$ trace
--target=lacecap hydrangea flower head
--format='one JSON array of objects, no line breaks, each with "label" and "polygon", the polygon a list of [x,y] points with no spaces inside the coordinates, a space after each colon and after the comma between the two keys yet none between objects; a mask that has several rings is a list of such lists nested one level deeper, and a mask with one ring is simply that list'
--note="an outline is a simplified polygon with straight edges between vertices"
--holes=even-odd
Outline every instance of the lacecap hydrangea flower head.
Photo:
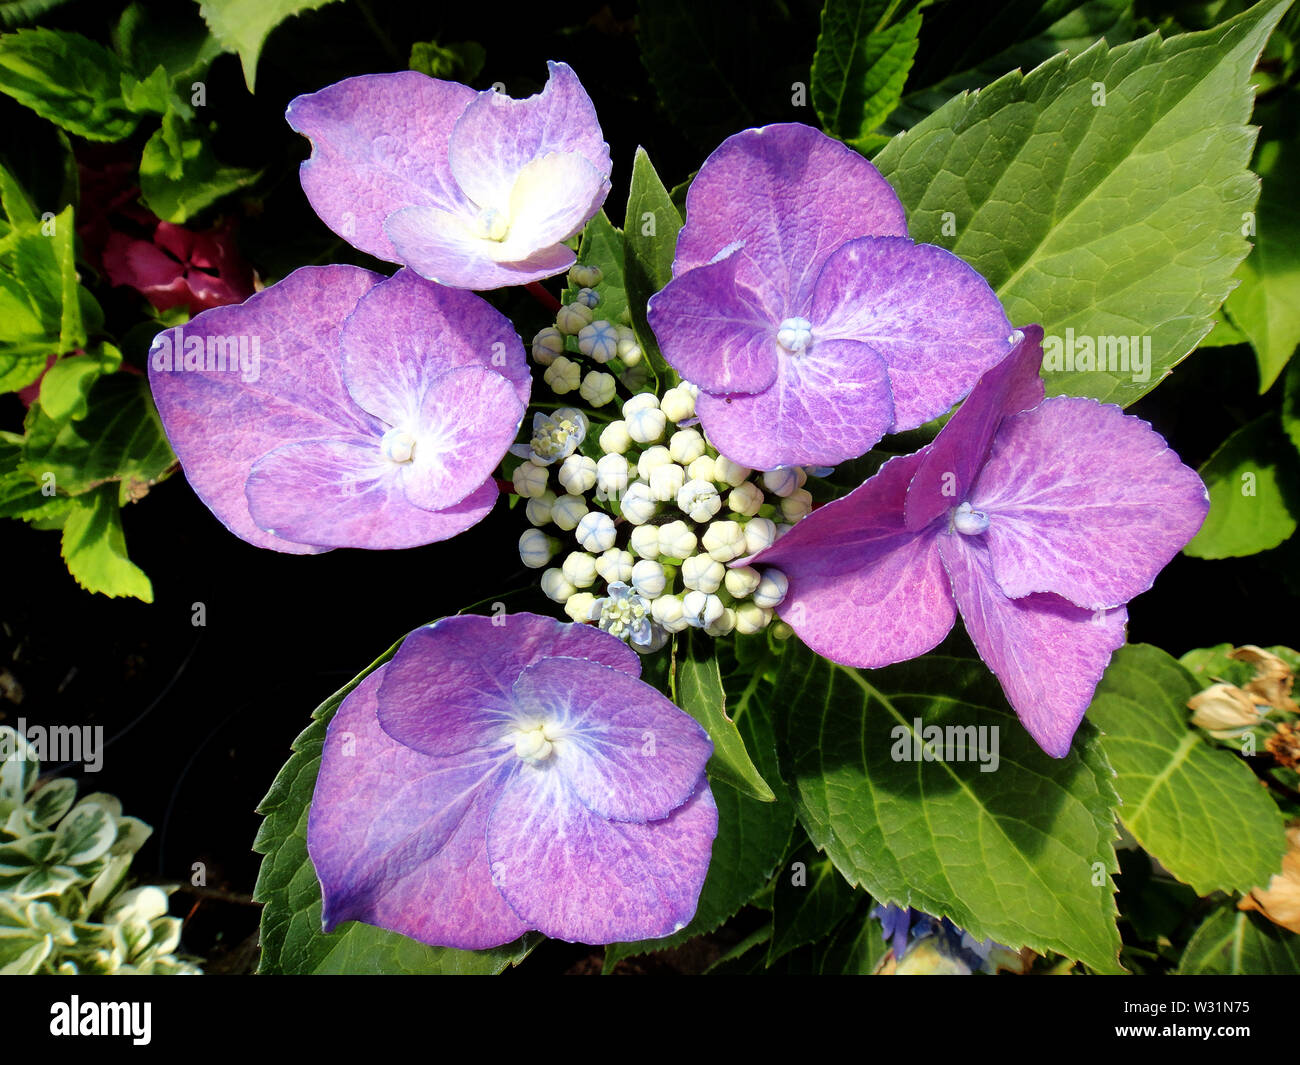
[{"label": "lacecap hydrangea flower head", "polygon": [[789,581],[779,612],[813,651],[845,665],[874,668],[922,655],[944,639],[960,611],[969,635],[1028,731],[1049,755],[1063,758],[1114,650],[1125,642],[1126,602],[1150,587],[1159,572],[1199,529],[1209,508],[1205,486],[1146,422],[1089,398],[1043,397],[1041,327],[1029,326],[1008,358],[984,377],[928,448],[892,459],[861,487],[815,511],[771,547],[745,562],[778,565]]},{"label": "lacecap hydrangea flower head", "polygon": [[409,635],[391,661],[364,678],[345,699],[329,726],[308,822],[307,847],[322,885],[324,930],[348,920],[364,921],[433,945],[475,950],[511,942],[530,929],[567,941],[599,943],[665,937],[693,918],[716,834],[718,813],[703,770],[713,748],[702,726],[639,678],[639,656],[619,639],[589,626],[565,624],[532,614],[451,617]]},{"label": "lacecap hydrangea flower head", "polygon": [[156,338],[150,354],[150,383],[163,426],[192,488],[234,534],[257,546],[289,553],[316,553],[337,547],[406,548],[451,538],[484,518],[499,498],[492,474],[516,436],[530,395],[531,383],[523,347],[509,320],[473,293],[437,286],[404,269],[389,279],[355,266],[303,267],[240,305],[212,309]]},{"label": "lacecap hydrangea flower head", "polygon": [[687,193],[685,222],[678,236],[671,282],[649,302],[649,321],[667,361],[700,390],[695,409],[712,443],[733,461],[760,471],[799,465],[832,465],[864,454],[886,433],[912,429],[944,413],[1009,352],[1012,329],[995,295],[980,275],[950,251],[908,240],[903,207],[883,176],[860,154],[807,125],[776,124],[729,137],[704,163]]},{"label": "lacecap hydrangea flower head", "polygon": [[315,211],[332,230],[355,247],[381,259],[407,265],[422,276],[453,287],[483,290],[528,283],[568,270],[576,257],[565,244],[599,209],[610,189],[611,159],[592,103],[570,66],[552,61],[544,91],[522,101],[411,71],[353,77],[291,101],[286,117],[291,126],[311,139],[314,153],[301,167],[301,184]]}]

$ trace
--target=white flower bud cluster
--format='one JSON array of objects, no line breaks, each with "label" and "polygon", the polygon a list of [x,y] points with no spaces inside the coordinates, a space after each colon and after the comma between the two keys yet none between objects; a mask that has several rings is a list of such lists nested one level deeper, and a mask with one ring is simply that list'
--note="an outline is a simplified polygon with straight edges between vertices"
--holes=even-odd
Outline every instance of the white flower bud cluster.
[{"label": "white flower bud cluster", "polygon": [[643,352],[628,321],[614,322],[600,315],[602,271],[597,266],[578,264],[570,269],[568,279],[571,288],[578,291],[572,301],[559,307],[554,325],[540,330],[533,339],[531,349],[534,362],[545,370],[543,380],[558,397],[576,392],[589,407],[601,408],[615,401],[619,377],[642,361]]},{"label": "white flower bud cluster", "polygon": [[[684,383],[669,389],[662,398],[645,391],[622,403],[620,417],[600,429],[598,459],[574,452],[557,467],[557,485],[516,483],[521,495],[529,491],[525,513],[532,527],[520,539],[521,558],[531,567],[543,568],[542,589],[576,621],[594,621],[613,633],[637,633],[629,642],[643,652],[662,646],[668,635],[694,626],[714,635],[759,633],[769,625],[787,592],[787,578],[778,569],[737,564],[767,547],[813,508],[803,467],[754,472],[718,454],[695,423],[696,388]],[[610,338],[607,330],[579,331],[581,353],[601,362]],[[555,338],[544,330],[533,347],[552,354]]]}]

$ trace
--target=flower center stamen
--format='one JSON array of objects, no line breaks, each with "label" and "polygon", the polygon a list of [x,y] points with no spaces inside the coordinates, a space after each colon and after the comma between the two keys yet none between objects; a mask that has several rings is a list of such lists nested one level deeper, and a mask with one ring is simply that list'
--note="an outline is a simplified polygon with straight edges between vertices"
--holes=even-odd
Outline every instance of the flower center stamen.
[{"label": "flower center stamen", "polygon": [[500,242],[505,239],[509,231],[509,220],[505,213],[495,208],[486,208],[479,212],[477,223],[478,235],[483,239]]},{"label": "flower center stamen", "polygon": [[412,433],[402,429],[389,429],[381,439],[381,449],[384,457],[390,461],[398,464],[412,462],[416,439]]},{"label": "flower center stamen", "polygon": [[952,513],[952,525],[960,533],[967,536],[983,534],[990,526],[990,519],[987,513],[974,509],[969,502],[963,502]]},{"label": "flower center stamen", "polygon": [[551,756],[562,732],[556,723],[549,721],[539,721],[524,727],[516,727],[515,732],[514,751],[517,757],[530,764],[536,764],[544,761]]},{"label": "flower center stamen", "polygon": [[805,349],[812,341],[812,327],[809,320],[799,317],[784,319],[778,329],[777,340],[781,347],[791,353],[798,353]]}]

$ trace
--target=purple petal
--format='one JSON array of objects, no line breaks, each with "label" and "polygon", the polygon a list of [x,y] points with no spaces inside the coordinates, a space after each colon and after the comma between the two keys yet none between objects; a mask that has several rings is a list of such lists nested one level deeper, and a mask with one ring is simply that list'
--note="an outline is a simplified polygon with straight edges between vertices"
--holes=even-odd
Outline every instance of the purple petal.
[{"label": "purple petal", "polygon": [[410,270],[402,270],[376,287],[358,303],[342,329],[343,374],[349,394],[356,403],[391,426],[407,423],[417,414],[423,396],[433,380],[452,369],[465,366],[483,366],[511,380],[521,404],[528,404],[531,382],[524,348],[510,321],[481,298],[472,293],[431,284]]},{"label": "purple petal", "polygon": [[1035,592],[1054,592],[1087,609],[1120,605],[1149,588],[1159,572],[1199,529],[1210,506],[1205,487],[1195,472],[1184,465],[1148,423],[1091,399],[1057,397],[1005,420],[993,441],[992,450],[970,493],[971,504],[991,516],[987,537],[992,570],[1003,592],[1014,599]]},{"label": "purple petal", "polygon": [[414,71],[353,77],[292,101],[285,116],[291,127],[312,139],[313,155],[300,167],[301,184],[315,211],[332,230],[358,249],[390,262],[402,260],[383,230],[383,222],[391,213],[407,206],[430,206],[452,211],[465,209],[466,199],[453,180],[448,160],[449,142],[454,124],[477,94],[466,85],[434,79]]},{"label": "purple petal", "polygon": [[780,354],[778,376],[770,388],[757,395],[718,396],[701,390],[695,407],[704,429],[717,449],[735,462],[763,471],[789,465],[833,465],[866,452],[885,434],[894,416],[884,361],[871,347],[854,341],[822,340],[796,354]]},{"label": "purple petal", "polygon": [[952,627],[957,612],[936,544],[937,532],[910,533],[903,524],[903,500],[921,455],[908,455],[889,460],[874,477],[845,497],[820,507],[769,548],[744,563],[776,566],[789,578],[789,589],[777,612],[813,651],[840,664],[876,668],[917,656],[935,647]]},{"label": "purple petal", "polygon": [[733,252],[716,262],[701,266],[677,277],[649,300],[648,318],[665,358],[682,377],[711,392],[759,394],[772,385],[778,371],[777,323],[768,320],[752,294],[736,282],[736,271],[742,260],[738,252]]},{"label": "purple petal", "polygon": [[878,171],[859,154],[808,125],[778,124],[745,131],[729,138],[710,155],[692,183],[687,196],[686,221],[678,236],[674,266],[675,277],[712,261],[725,247],[743,242],[737,281],[757,294],[774,321],[802,314],[811,298],[814,284],[826,257],[847,240],[868,235],[907,235],[903,205]]},{"label": "purple petal", "polygon": [[[255,545],[290,553],[311,553],[323,549],[282,539],[257,526],[249,512],[244,486],[253,464],[271,451],[293,441],[366,435],[380,431],[376,422],[356,406],[342,384],[338,354],[340,325],[362,296],[383,280],[379,275],[351,266],[304,267],[240,305],[205,310],[186,325],[157,335],[150,356],[150,384],[166,433],[196,494],[234,534]],[[201,340],[216,358],[215,346],[247,339],[250,349],[255,339],[259,355],[253,380],[245,381],[239,369],[165,369],[160,359],[178,337]]]},{"label": "purple petal", "polygon": [[873,346],[888,364],[895,411],[894,431],[910,430],[942,414],[973,387],[982,373],[1001,362],[1010,349],[1011,326],[989,284],[972,268],[947,250],[897,237],[869,237],[847,243],[830,255],[818,276],[809,316],[814,335],[858,340]]},{"label": "purple petal", "polygon": [[517,714],[513,699],[513,684],[521,672],[540,658],[559,657],[590,660],[637,678],[640,674],[639,655],[617,638],[587,625],[564,624],[552,618],[525,613],[490,618],[468,615],[447,618],[409,634],[386,671],[380,718],[383,728],[399,742],[430,755],[452,755],[475,748],[503,743]]},{"label": "purple petal", "polygon": [[496,372],[476,366],[467,366],[450,371],[429,383],[412,426],[415,443],[411,462],[400,467],[403,490],[409,503],[431,510],[445,511],[484,485],[507,452],[521,425],[525,411],[512,383]]},{"label": "purple petal", "polygon": [[[450,167],[460,187],[479,207],[506,207],[516,178],[530,161],[552,153],[579,154],[607,179],[612,169],[608,146],[604,141],[594,106],[573,70],[566,63],[548,62],[549,80],[541,93],[520,100],[492,91],[480,92],[464,111],[455,125],[450,144]],[[607,180],[601,193],[585,206],[588,218],[598,209],[609,189]]]},{"label": "purple petal", "polygon": [[410,503],[403,488],[403,470],[382,456],[379,436],[288,444],[273,451],[253,464],[246,485],[247,506],[254,521],[271,535],[287,540],[322,547],[351,547],[373,549],[402,549],[449,539],[481,521],[492,509],[500,495],[492,481],[481,482],[468,496],[445,509],[435,511]]},{"label": "purple petal", "polygon": [[924,456],[908,493],[906,505],[907,527],[917,531],[967,499],[970,488],[988,455],[996,430],[1006,416],[1034,407],[1044,399],[1045,391],[1039,372],[1042,359],[1041,341],[1043,334],[1041,327],[1033,324],[1022,331],[1024,335],[1004,361],[984,374],[956,413],[951,417],[931,445],[922,452]]},{"label": "purple petal", "polygon": [[605,820],[588,810],[553,764],[536,767],[526,765],[509,781],[491,814],[487,829],[488,854],[500,893],[525,923],[552,938],[594,944],[664,937],[683,928],[694,915],[717,831],[717,809],[703,776],[693,797],[665,819],[644,824]]},{"label": "purple petal", "polygon": [[492,881],[486,846],[487,817],[512,765],[501,756],[451,760],[428,758],[395,742],[380,729],[375,712],[385,666],[368,675],[344,701],[329,726],[308,820],[307,847],[322,886],[324,931],[330,931],[343,921],[358,920],[434,945],[476,950],[511,942],[529,928],[506,903]]},{"label": "purple petal", "polygon": [[556,769],[583,804],[601,819],[644,822],[663,818],[693,795],[713,748],[704,728],[648,684],[628,674],[597,663],[569,658],[550,658],[537,661],[520,674],[514,685],[514,701],[521,716],[557,721],[563,733],[552,754]]},{"label": "purple petal", "polygon": [[1039,746],[1052,757],[1063,758],[1113,652],[1124,643],[1127,614],[1123,608],[1093,613],[1082,609],[1055,595],[1039,594],[1010,600],[995,581],[983,538],[945,532],[939,535],[939,548],[952,583],[952,589],[967,630],[981,658],[997,676],[1013,709]]}]

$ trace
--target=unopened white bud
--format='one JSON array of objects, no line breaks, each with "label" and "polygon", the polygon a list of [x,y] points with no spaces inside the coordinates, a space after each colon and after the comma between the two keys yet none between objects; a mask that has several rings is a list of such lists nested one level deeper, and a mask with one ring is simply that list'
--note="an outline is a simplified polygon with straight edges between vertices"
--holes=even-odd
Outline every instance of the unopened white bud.
[{"label": "unopened white bud", "polygon": [[561,306],[556,319],[556,328],[563,334],[576,336],[584,327],[591,323],[593,316],[591,309],[581,303],[575,302]]},{"label": "unopened white bud", "polygon": [[594,553],[601,553],[613,547],[616,539],[616,529],[612,516],[600,511],[589,511],[580,521],[575,531],[576,540],[585,550]]},{"label": "unopened white bud", "polygon": [[654,443],[662,439],[667,423],[663,412],[656,407],[645,407],[627,416],[627,431],[632,440],[644,444]]},{"label": "unopened white bud", "polygon": [[602,364],[615,357],[617,350],[617,331],[613,324],[605,320],[597,320],[583,327],[578,334],[578,346],[581,353],[590,357],[595,361]]},{"label": "unopened white bud", "polygon": [[587,621],[596,597],[592,592],[577,592],[564,603],[564,610],[571,620],[578,623]]},{"label": "unopened white bud", "polygon": [[642,559],[656,559],[660,556],[659,527],[652,525],[642,525],[635,527],[632,531],[629,542],[629,549]]},{"label": "unopened white bud", "polygon": [[711,520],[721,509],[721,499],[717,490],[713,483],[701,480],[690,480],[685,483],[677,495],[677,504],[680,510],[685,513],[695,522],[703,523]]},{"label": "unopened white bud", "polygon": [[688,471],[688,480],[715,481],[714,458],[706,454],[696,459],[689,464]]},{"label": "unopened white bud", "polygon": [[752,602],[739,603],[734,609],[736,617],[735,632],[744,635],[752,635],[764,630],[772,619],[772,612],[768,609],[763,608]]},{"label": "unopened white bud", "polygon": [[763,573],[760,583],[753,593],[753,602],[763,608],[774,608],[780,605],[784,600],[788,590],[788,579],[781,571],[768,567]]},{"label": "unopened white bud", "polygon": [[629,480],[629,467],[626,458],[620,454],[605,454],[596,464],[598,494],[603,499],[619,499],[627,489]]},{"label": "unopened white bud", "polygon": [[725,608],[718,596],[699,590],[690,590],[683,597],[683,613],[689,625],[702,628],[715,624],[723,615]]},{"label": "unopened white bud", "polygon": [[728,569],[725,578],[725,586],[728,592],[736,599],[743,599],[751,595],[757,588],[761,580],[761,574],[751,566],[742,566]]},{"label": "unopened white bud", "polygon": [[701,542],[702,550],[721,564],[746,554],[746,542],[743,527],[735,521],[725,520],[712,522],[706,529]]},{"label": "unopened white bud", "polygon": [[581,365],[563,356],[559,356],[545,369],[544,380],[554,393],[561,395],[579,389],[581,381]]},{"label": "unopened white bud", "polygon": [[626,422],[620,420],[609,423],[602,431],[598,440],[601,448],[606,454],[624,454],[630,447],[632,442],[627,430]]},{"label": "unopened white bud", "polygon": [[689,392],[678,387],[673,387],[666,391],[660,403],[661,408],[669,420],[675,423],[679,423],[693,417],[695,413],[695,399]]},{"label": "unopened white bud", "polygon": [[534,526],[542,526],[547,524],[551,521],[552,513],[552,508],[556,500],[556,495],[552,491],[548,490],[539,495],[528,499],[525,508],[527,520]]},{"label": "unopened white bud", "polygon": [[621,501],[623,516],[631,523],[635,525],[645,524],[654,514],[656,509],[656,503],[652,496],[648,485],[641,482],[635,482],[629,486]]},{"label": "unopened white bud", "polygon": [[620,582],[626,583],[630,581],[634,564],[634,558],[630,552],[616,548],[612,548],[602,554],[596,561],[597,572],[602,580],[607,584],[612,584]]},{"label": "unopened white bud", "polygon": [[746,550],[747,555],[756,554],[770,546],[776,539],[776,527],[774,522],[769,519],[756,517],[751,519],[745,524]]},{"label": "unopened white bud", "polygon": [[668,448],[661,445],[656,445],[643,450],[637,462],[637,473],[640,478],[648,483],[653,470],[660,466],[669,464],[673,461]]},{"label": "unopened white bud", "polygon": [[618,356],[627,368],[632,368],[639,364],[643,356],[643,351],[632,329],[627,326],[619,325],[618,330]]},{"label": "unopened white bud", "polygon": [[521,498],[530,499],[539,496],[546,491],[548,472],[547,468],[530,461],[524,461],[515,470],[512,475],[512,483],[515,491]]},{"label": "unopened white bud", "polygon": [[786,497],[798,489],[799,485],[796,467],[780,467],[776,469],[762,473],[762,482],[765,490],[779,497]]},{"label": "unopened white bud", "polygon": [[597,371],[589,371],[583,380],[579,390],[582,397],[591,406],[596,408],[604,406],[611,402],[616,396],[616,379],[610,374]]},{"label": "unopened white bud", "polygon": [[568,271],[568,278],[572,285],[579,287],[593,287],[599,284],[603,278],[603,274],[599,267],[592,265],[576,264]]},{"label": "unopened white bud", "polygon": [[557,603],[565,603],[577,590],[565,576],[561,569],[553,567],[544,571],[540,581],[540,585],[544,594]]},{"label": "unopened white bud", "polygon": [[797,489],[781,501],[781,508],[782,514],[791,525],[810,515],[812,508],[812,496],[806,489]]},{"label": "unopened white bud", "polygon": [[597,572],[595,564],[595,558],[590,554],[575,551],[567,555],[562,565],[562,572],[565,579],[579,589],[591,586],[597,580]]},{"label": "unopened white bud", "polygon": [[555,540],[536,528],[530,528],[522,533],[519,540],[519,549],[521,560],[526,567],[537,569],[546,566],[556,551],[558,546]]},{"label": "unopened white bud", "polygon": [[666,577],[662,566],[656,561],[644,559],[634,564],[632,575],[632,584],[637,593],[647,599],[653,599],[663,594],[666,586]]},{"label": "unopened white bud", "polygon": [[651,611],[652,617],[657,624],[666,631],[672,633],[679,632],[689,626],[684,614],[682,598],[676,595],[664,594],[651,601]]},{"label": "unopened white bud", "polygon": [[733,487],[737,487],[746,480],[752,471],[748,468],[740,465],[720,454],[714,461],[714,479],[720,483],[724,483]]},{"label": "unopened white bud", "polygon": [[580,289],[575,298],[575,301],[593,310],[600,304],[600,296],[593,288],[585,287]]},{"label": "unopened white bud", "polygon": [[764,496],[758,485],[751,481],[747,481],[731,491],[728,497],[728,506],[730,510],[748,517],[756,515],[764,500]]},{"label": "unopened white bud", "polygon": [[664,502],[674,501],[685,483],[685,471],[681,466],[674,463],[669,463],[657,467],[652,471],[649,482],[651,493],[657,501]]},{"label": "unopened white bud", "polygon": [[550,366],[556,357],[564,352],[565,348],[563,335],[553,327],[546,327],[536,334],[532,343],[532,355],[535,362],[544,367]]},{"label": "unopened white bud", "polygon": [[563,461],[558,474],[559,483],[572,495],[581,495],[595,486],[597,479],[597,466],[595,460],[583,455],[575,453]]},{"label": "unopened white bud", "polygon": [[669,450],[673,460],[687,467],[705,454],[705,444],[703,436],[696,429],[683,429],[674,433],[670,440]]},{"label": "unopened white bud", "polygon": [[551,512],[551,520],[562,530],[569,531],[574,529],[589,509],[585,500],[580,496],[569,494],[565,494],[558,497],[552,505]]},{"label": "unopened white bud", "polygon": [[715,622],[705,627],[705,631],[710,635],[716,637],[726,636],[735,629],[737,619],[735,610],[730,607],[724,607],[722,614]]},{"label": "unopened white bud", "polygon": [[658,527],[660,555],[671,558],[685,559],[695,552],[697,545],[697,536],[684,521],[676,520]]},{"label": "unopened white bud", "polygon": [[652,392],[642,392],[633,396],[624,403],[622,408],[623,418],[628,419],[638,411],[646,409],[658,409],[659,402],[657,397]]},{"label": "unopened white bud", "polygon": [[682,564],[681,573],[684,585],[689,589],[710,593],[716,593],[725,577],[726,570],[723,564],[705,554],[698,554],[685,559]]}]

